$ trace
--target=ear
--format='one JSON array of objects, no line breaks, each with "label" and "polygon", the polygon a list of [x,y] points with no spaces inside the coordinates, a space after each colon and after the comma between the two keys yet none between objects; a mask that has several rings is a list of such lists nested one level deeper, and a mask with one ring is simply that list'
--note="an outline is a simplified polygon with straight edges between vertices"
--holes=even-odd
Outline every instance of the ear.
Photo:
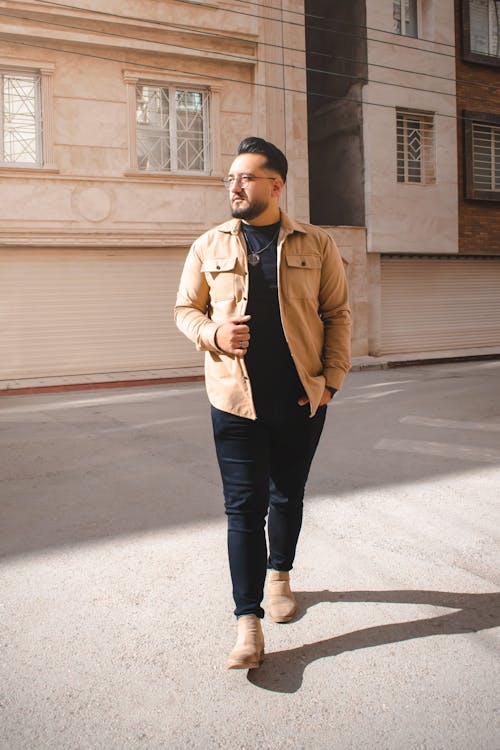
[{"label": "ear", "polygon": [[272,188],[272,196],[276,198],[280,198],[279,197],[283,191],[284,187],[284,183],[282,178],[280,177],[276,177],[273,183]]}]

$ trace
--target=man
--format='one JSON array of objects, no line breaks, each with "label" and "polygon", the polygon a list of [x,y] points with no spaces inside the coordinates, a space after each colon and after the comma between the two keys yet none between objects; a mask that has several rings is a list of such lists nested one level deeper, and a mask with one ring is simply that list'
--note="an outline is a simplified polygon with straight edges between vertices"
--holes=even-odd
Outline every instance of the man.
[{"label": "man", "polygon": [[[223,484],[228,527],[228,553],[238,627],[236,646],[228,657],[227,668],[258,668],[264,657],[264,642],[261,625],[264,582],[269,569],[268,610],[273,622],[289,622],[295,615],[297,605],[288,580],[301,527],[305,485],[325,419],[326,407],[349,369],[350,327],[347,287],[341,257],[332,239],[321,229],[294,220],[279,208],[279,199],[285,185],[288,165],[285,155],[274,145],[260,138],[250,137],[242,141],[224,183],[228,189],[233,219],[203,234],[191,247],[181,279],[175,309],[177,327],[205,353],[206,386],[211,408],[215,446]],[[267,512],[269,551],[267,555],[265,524]]]}]

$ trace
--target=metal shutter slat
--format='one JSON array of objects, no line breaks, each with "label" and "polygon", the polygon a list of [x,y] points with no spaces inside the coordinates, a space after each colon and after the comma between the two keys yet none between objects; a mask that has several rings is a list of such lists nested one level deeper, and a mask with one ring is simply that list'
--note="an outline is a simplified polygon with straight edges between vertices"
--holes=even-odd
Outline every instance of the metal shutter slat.
[{"label": "metal shutter slat", "polygon": [[45,249],[0,251],[0,379],[26,378],[201,366],[203,357],[177,329],[173,321],[173,308],[180,275],[187,251],[174,249],[106,250]]},{"label": "metal shutter slat", "polygon": [[500,345],[500,259],[418,258],[403,258],[383,257],[381,261],[382,271],[381,294],[381,349],[384,354],[435,350],[454,348],[470,348]]}]

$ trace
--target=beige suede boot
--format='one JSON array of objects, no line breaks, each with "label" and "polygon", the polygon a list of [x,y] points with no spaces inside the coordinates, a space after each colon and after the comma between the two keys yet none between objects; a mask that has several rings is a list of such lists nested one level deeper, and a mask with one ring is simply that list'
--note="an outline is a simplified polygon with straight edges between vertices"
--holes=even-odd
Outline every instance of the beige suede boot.
[{"label": "beige suede boot", "polygon": [[238,617],[238,634],[236,643],[234,648],[227,659],[227,665],[228,669],[254,669],[259,667],[264,659],[264,639],[261,624],[261,620],[255,615],[251,614]]},{"label": "beige suede boot", "polygon": [[284,571],[268,570],[268,595],[267,602],[269,615],[274,622],[282,623],[288,622],[294,618],[297,608],[296,600],[294,595],[290,588],[290,575],[288,571]]}]

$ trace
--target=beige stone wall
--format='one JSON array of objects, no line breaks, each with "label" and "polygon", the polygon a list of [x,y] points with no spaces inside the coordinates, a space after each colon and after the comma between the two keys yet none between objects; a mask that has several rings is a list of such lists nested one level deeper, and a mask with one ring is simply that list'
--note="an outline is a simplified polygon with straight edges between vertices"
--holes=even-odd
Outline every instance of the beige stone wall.
[{"label": "beige stone wall", "polygon": [[369,352],[369,324],[372,301],[370,296],[374,288],[370,286],[370,269],[379,256],[368,256],[366,249],[366,229],[362,227],[337,227],[323,227],[333,238],[339,248],[347,275],[352,319],[352,356],[366,356]]},{"label": "beige stone wall", "polygon": [[[241,5],[233,2],[181,3],[175,0],[122,2],[103,3],[89,0],[84,5],[74,2],[74,9],[11,2],[3,27],[4,42],[0,51],[1,68],[48,70],[48,94],[44,101],[45,155],[51,154],[46,167],[34,169],[0,168],[0,176],[6,186],[0,206],[0,245],[79,245],[187,245],[204,229],[228,218],[227,197],[220,179],[228,168],[240,138],[252,134],[262,135],[286,149],[292,166],[284,205],[299,218],[308,218],[308,196],[304,34],[293,11],[303,10],[303,0],[287,0],[285,5],[294,24],[286,24],[287,13],[263,7],[253,14],[241,12]],[[175,83],[211,87],[213,169],[210,175],[152,175],[134,170],[130,136],[134,115],[128,91],[134,76]]]},{"label": "beige stone wall", "polygon": [[[420,2],[419,40],[392,34],[392,0],[381,0],[376,3],[367,3],[369,82],[363,89],[363,113],[366,215],[368,251],[378,253],[456,253],[458,249],[457,160],[453,0],[429,3],[424,0]],[[434,185],[403,184],[396,181],[396,107],[435,112],[435,143],[436,181]]]}]

